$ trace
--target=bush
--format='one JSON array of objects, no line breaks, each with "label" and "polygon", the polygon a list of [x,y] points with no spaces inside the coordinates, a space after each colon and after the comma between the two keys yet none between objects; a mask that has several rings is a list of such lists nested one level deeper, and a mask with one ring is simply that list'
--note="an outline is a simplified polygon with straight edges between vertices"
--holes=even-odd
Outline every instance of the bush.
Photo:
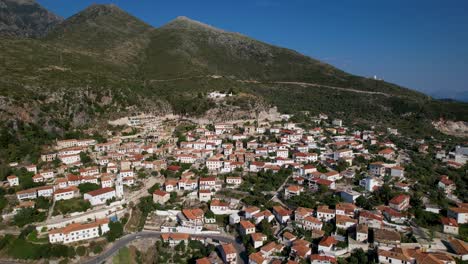
[{"label": "bush", "polygon": [[94,254],[98,254],[102,252],[103,250],[103,249],[101,245],[95,245],[93,248],[93,252]]},{"label": "bush", "polygon": [[84,256],[86,253],[86,248],[84,246],[80,246],[76,248],[76,253],[80,256]]}]

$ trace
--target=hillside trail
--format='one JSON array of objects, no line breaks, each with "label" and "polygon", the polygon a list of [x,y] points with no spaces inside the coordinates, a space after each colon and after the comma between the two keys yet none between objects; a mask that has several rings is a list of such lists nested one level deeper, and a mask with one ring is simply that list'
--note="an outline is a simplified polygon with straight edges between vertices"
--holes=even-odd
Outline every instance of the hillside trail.
[{"label": "hillside trail", "polygon": [[[284,81],[264,82],[256,80],[245,80],[237,79],[236,81],[244,83],[261,84],[278,84],[295,85],[312,87],[321,88],[325,88],[337,90],[341,91],[358,93],[362,94],[377,95],[381,95],[387,97],[394,97],[394,95],[382,92],[368,91],[360,90],[352,88],[341,87],[325,85],[315,83],[299,82],[288,81]],[[199,76],[183,77],[168,79],[152,79],[147,81],[152,82],[166,82],[186,80],[193,79],[197,79],[208,78],[217,79],[224,78],[223,76],[211,75]]]}]

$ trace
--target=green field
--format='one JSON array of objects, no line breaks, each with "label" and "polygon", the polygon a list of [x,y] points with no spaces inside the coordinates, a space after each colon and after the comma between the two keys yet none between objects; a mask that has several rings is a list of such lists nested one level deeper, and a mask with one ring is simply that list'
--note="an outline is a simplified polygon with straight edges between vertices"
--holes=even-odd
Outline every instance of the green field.
[{"label": "green field", "polygon": [[120,250],[119,250],[118,254],[114,256],[112,260],[113,262],[113,264],[127,264],[132,263],[132,260],[130,251],[128,247],[125,247]]}]

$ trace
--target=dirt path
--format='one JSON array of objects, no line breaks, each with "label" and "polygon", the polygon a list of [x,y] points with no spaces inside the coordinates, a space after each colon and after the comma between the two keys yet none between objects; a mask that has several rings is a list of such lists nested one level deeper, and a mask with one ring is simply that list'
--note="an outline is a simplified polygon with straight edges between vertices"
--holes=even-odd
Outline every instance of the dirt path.
[{"label": "dirt path", "polygon": [[56,199],[53,199],[53,203],[51,207],[49,209],[48,213],[47,220],[51,219],[51,218],[53,215],[54,208],[56,203]]},{"label": "dirt path", "polygon": [[392,97],[393,95],[381,92],[376,92],[359,90],[351,88],[347,88],[331,86],[318,84],[311,83],[297,82],[273,82],[271,83],[278,84],[288,84],[306,86],[317,87],[324,88],[328,88],[343,91],[359,93],[366,94],[378,95],[382,95],[388,97]]},{"label": "dirt path", "polygon": [[[359,93],[361,94],[380,95],[388,97],[393,97],[394,95],[382,92],[377,92],[360,90],[352,88],[340,87],[325,85],[315,83],[297,82],[285,82],[280,81],[274,82],[263,82],[256,80],[238,80],[236,81],[244,83],[261,84],[279,84],[296,85],[313,87],[320,88],[325,88],[337,90],[342,91]],[[185,80],[197,78],[199,79],[204,78],[210,78],[214,79],[225,78],[221,76],[213,76],[207,75],[209,76],[200,76],[184,77],[169,79],[147,80],[150,82],[167,82]]]}]

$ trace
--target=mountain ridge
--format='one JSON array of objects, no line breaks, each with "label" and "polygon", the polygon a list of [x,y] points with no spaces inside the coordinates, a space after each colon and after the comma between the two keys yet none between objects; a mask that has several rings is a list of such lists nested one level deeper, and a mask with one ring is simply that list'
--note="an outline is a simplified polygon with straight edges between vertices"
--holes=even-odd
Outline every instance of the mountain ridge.
[{"label": "mountain ridge", "polygon": [[[437,101],[424,94],[390,83],[349,74],[333,66],[290,49],[275,46],[238,33],[228,32],[185,17],[179,17],[158,28],[151,26],[114,5],[93,5],[61,22],[42,39],[22,38],[11,38],[0,40],[0,62],[6,67],[0,67],[0,87],[0,98],[6,102],[0,108],[0,120],[20,120],[39,124],[49,131],[64,131],[97,123],[97,121],[144,111],[201,116],[217,105],[205,95],[214,90],[233,90],[250,96],[236,97],[227,102],[233,107],[253,107],[252,98],[265,105],[277,106],[279,111],[286,113],[308,112],[315,114],[323,112],[337,118],[352,120],[359,119],[388,126],[403,127],[417,122],[422,124],[418,131],[429,129],[426,125],[439,118],[458,120],[466,120],[468,112],[465,104]],[[22,108],[20,118],[16,113]],[[209,76],[223,76],[215,78]]]}]

